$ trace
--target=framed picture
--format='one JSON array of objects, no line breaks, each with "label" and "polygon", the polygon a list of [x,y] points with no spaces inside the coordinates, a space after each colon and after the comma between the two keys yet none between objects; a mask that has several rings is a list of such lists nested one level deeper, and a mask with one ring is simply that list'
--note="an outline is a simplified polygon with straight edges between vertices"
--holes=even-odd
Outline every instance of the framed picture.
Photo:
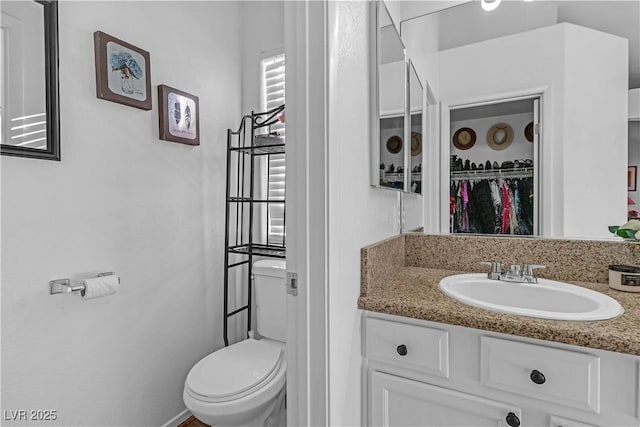
[{"label": "framed picture", "polygon": [[150,70],[150,57],[149,52],[97,30],[94,34],[94,41],[96,76],[96,89],[98,98],[150,111],[152,104]]},{"label": "framed picture", "polygon": [[637,177],[637,166],[629,166],[628,169],[628,191],[636,191]]},{"label": "framed picture", "polygon": [[198,97],[165,85],[158,85],[159,119],[159,133],[160,139],[175,142],[191,145],[199,145],[199,99]]}]

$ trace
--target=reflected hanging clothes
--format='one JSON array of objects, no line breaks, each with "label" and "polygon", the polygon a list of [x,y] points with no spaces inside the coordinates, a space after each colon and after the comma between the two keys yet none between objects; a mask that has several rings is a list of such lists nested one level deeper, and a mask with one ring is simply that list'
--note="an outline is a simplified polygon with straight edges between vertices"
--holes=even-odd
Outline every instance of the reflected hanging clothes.
[{"label": "reflected hanging clothes", "polygon": [[514,179],[458,179],[450,181],[450,189],[451,213],[450,229],[451,233],[471,233],[521,235],[533,235],[533,177]]},{"label": "reflected hanging clothes", "polygon": [[511,206],[509,198],[507,185],[503,180],[500,183],[502,201],[501,222],[501,234],[508,234],[510,222],[510,212]]}]

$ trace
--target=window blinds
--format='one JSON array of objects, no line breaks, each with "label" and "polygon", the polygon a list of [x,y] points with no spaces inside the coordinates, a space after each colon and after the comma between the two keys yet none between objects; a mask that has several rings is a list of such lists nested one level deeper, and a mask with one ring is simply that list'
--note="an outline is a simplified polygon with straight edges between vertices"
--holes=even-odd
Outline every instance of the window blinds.
[{"label": "window blinds", "polygon": [[[268,111],[285,103],[285,60],[284,53],[266,58],[262,61],[263,95],[264,111]],[[273,200],[285,200],[285,154],[277,154],[268,156],[267,169],[268,181],[267,185],[268,199]],[[267,225],[267,244],[283,245],[285,234],[285,209],[282,203],[268,204]],[[279,122],[271,126],[271,132],[275,131],[284,136],[285,132],[285,123]]]}]

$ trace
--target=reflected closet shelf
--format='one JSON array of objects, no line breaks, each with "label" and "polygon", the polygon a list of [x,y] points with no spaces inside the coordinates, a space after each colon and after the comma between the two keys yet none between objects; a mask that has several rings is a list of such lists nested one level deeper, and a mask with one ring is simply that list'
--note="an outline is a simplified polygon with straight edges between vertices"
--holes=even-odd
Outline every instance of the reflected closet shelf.
[{"label": "reflected closet shelf", "polygon": [[529,178],[534,176],[534,167],[524,167],[522,168],[487,170],[478,170],[456,171],[451,171],[451,181],[487,179],[510,178]]}]

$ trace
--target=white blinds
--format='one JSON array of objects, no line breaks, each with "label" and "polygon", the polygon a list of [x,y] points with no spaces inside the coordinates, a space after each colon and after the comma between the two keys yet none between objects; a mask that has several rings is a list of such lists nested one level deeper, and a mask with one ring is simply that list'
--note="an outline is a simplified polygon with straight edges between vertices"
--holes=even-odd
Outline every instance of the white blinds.
[{"label": "white blinds", "polygon": [[[268,111],[285,103],[285,59],[284,54],[268,57],[262,61],[262,73],[264,93],[263,92],[264,111]],[[267,191],[269,200],[285,200],[285,159],[284,154],[268,155],[267,169],[268,177]],[[267,236],[269,244],[283,245],[285,235],[285,211],[283,203],[274,203],[269,205],[267,217]],[[275,131],[285,136],[285,123],[278,122],[271,127],[271,132]]]}]

